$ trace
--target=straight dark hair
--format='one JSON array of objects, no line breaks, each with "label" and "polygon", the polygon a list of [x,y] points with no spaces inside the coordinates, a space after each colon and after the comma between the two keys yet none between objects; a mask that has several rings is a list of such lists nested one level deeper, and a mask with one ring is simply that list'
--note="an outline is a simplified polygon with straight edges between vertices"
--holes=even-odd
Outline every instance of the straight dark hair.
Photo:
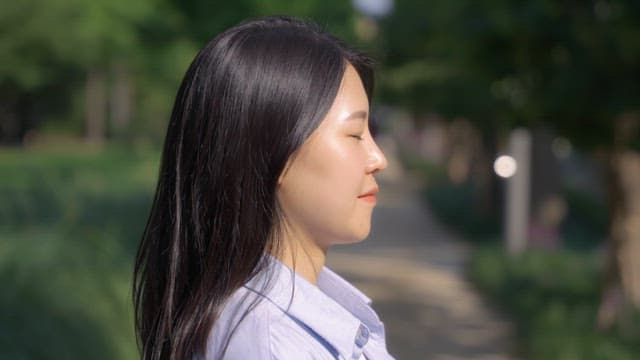
[{"label": "straight dark hair", "polygon": [[283,220],[276,194],[278,180],[288,161],[322,121],[335,99],[347,65],[351,64],[359,74],[370,99],[373,87],[373,67],[369,58],[349,48],[336,38],[312,23],[280,16],[245,22],[218,35],[199,52],[187,71],[178,92],[167,131],[154,201],[137,254],[133,283],[137,335],[143,359],[190,359],[204,356],[209,333],[225,302],[232,293],[261,271],[266,271],[266,254],[277,254],[279,243],[278,229]]}]

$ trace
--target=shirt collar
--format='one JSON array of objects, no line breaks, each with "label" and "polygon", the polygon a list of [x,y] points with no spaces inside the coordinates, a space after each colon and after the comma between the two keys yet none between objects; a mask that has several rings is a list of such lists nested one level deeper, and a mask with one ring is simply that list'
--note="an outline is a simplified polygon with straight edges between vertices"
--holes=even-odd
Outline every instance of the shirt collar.
[{"label": "shirt collar", "polygon": [[260,293],[267,299],[291,316],[302,322],[328,342],[346,358],[350,358],[354,349],[354,341],[363,322],[373,332],[380,331],[382,326],[376,314],[368,305],[372,302],[369,298],[330,269],[323,267],[318,277],[318,287],[312,284],[276,259],[272,257],[269,263],[269,270],[273,275],[272,281],[267,287],[266,294],[260,291],[268,280],[265,276],[259,276],[250,281],[246,286],[253,291]]}]

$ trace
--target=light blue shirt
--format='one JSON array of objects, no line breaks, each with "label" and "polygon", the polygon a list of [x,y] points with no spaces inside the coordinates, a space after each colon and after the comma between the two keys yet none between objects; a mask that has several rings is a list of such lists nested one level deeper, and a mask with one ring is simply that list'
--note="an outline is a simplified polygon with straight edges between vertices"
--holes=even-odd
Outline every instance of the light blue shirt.
[{"label": "light blue shirt", "polygon": [[207,348],[207,360],[219,359],[228,337],[229,339],[224,358],[230,360],[273,359],[283,360],[328,359],[359,359],[378,360],[393,359],[386,350],[384,327],[374,310],[370,306],[371,300],[341,277],[325,267],[319,273],[317,287],[312,284],[272,257],[270,265],[273,275],[272,286],[262,293],[267,276],[259,275],[235,292],[226,303],[209,336]]}]

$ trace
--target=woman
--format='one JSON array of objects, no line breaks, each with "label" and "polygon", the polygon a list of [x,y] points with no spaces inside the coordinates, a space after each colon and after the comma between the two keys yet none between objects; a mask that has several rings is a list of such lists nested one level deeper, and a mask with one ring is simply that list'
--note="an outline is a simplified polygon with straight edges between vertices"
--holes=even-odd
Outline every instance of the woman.
[{"label": "woman", "polygon": [[386,159],[373,140],[368,127],[368,113],[373,83],[372,61],[311,24],[285,17],[270,17],[241,24],[217,36],[195,57],[179,89],[167,133],[156,196],[137,256],[134,280],[137,331],[145,359],[388,359],[382,325],[365,296],[324,266],[326,251],[333,245],[361,241],[368,235],[377,187],[372,174],[386,167]]}]

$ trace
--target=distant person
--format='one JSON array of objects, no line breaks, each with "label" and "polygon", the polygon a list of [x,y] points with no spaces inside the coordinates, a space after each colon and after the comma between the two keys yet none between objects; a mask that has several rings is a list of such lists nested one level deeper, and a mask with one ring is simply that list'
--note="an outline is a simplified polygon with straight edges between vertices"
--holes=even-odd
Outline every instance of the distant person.
[{"label": "distant person", "polygon": [[286,17],[270,17],[240,24],[217,36],[198,54],[188,70],[178,92],[167,132],[155,199],[137,255],[134,278],[136,329],[145,359],[392,359],[386,350],[384,328],[366,296],[323,265],[328,249],[334,245],[359,242],[368,235],[378,187],[373,175],[387,166],[386,158],[375,143],[369,129],[369,104],[373,88],[372,61],[312,24]]}]

